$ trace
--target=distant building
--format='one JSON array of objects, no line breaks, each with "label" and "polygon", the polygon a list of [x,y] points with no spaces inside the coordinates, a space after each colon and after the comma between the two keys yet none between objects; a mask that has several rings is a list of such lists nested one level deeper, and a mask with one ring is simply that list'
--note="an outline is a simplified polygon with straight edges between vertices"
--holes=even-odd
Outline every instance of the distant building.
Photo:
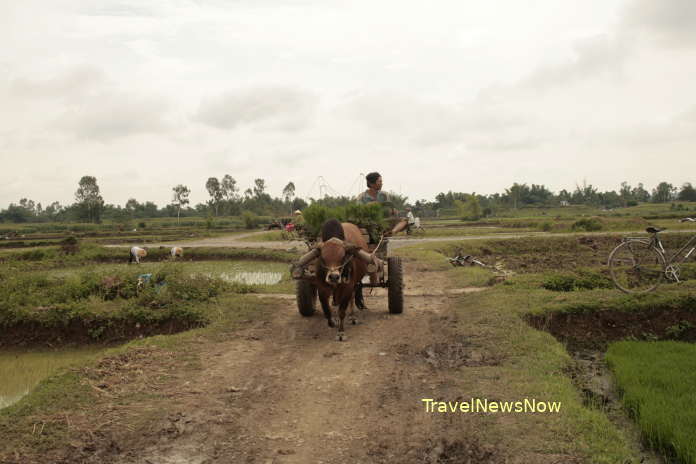
[{"label": "distant building", "polygon": [[569,202],[565,200],[561,200],[560,202],[560,206],[562,207],[566,207],[570,205]]}]

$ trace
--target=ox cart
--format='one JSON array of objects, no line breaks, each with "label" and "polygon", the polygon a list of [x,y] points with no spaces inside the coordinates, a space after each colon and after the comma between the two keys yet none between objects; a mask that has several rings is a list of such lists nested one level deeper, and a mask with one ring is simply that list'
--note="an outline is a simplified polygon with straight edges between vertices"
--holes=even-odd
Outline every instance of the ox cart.
[{"label": "ox cart", "polygon": [[[362,288],[386,288],[388,297],[388,310],[390,314],[401,314],[403,310],[403,270],[401,257],[389,256],[389,237],[382,237],[377,244],[369,238],[373,235],[367,233],[367,229],[361,228],[362,233],[368,244],[368,250],[370,254],[377,258],[373,267],[368,264],[368,272],[376,271],[376,281],[368,281],[369,273],[360,284]],[[316,278],[318,264],[316,259],[301,268],[296,268],[292,275],[296,281],[296,300],[299,313],[305,317],[310,317],[316,312],[318,295],[317,287],[313,282]],[[308,243],[311,251],[314,244]]]}]

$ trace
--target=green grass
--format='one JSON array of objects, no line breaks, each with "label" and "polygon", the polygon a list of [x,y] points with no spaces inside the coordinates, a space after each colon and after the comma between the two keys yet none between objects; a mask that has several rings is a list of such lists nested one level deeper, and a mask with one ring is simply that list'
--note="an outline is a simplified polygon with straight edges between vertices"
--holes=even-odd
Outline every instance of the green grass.
[{"label": "green grass", "polygon": [[675,456],[680,463],[689,464],[696,464],[696,441],[693,436],[696,429],[696,388],[696,346],[692,344],[668,341],[656,342],[636,342],[627,341],[611,344],[606,354],[607,361],[615,375],[618,387],[623,393],[622,398],[625,405],[635,418],[639,425],[645,440],[654,448],[668,456]]},{"label": "green grass", "polygon": [[[488,435],[490,439],[512,441],[511,445],[534,450],[546,454],[570,454],[586,456],[588,462],[622,464],[635,457],[626,437],[601,411],[584,407],[581,396],[564,372],[571,361],[563,346],[549,334],[533,329],[523,321],[523,315],[543,300],[551,292],[541,289],[531,290],[514,284],[497,285],[486,291],[460,297],[457,302],[457,314],[461,322],[458,327],[459,332],[475,341],[479,350],[486,351],[502,360],[499,365],[487,366],[479,371],[468,371],[460,387],[468,396],[509,399],[520,398],[534,398],[547,401],[561,401],[562,414],[535,415],[517,414],[498,422],[492,417],[482,418],[482,422],[494,426]],[[452,284],[457,287],[469,284],[469,275],[449,272]]]},{"label": "green grass", "polygon": [[[624,294],[615,289],[610,288],[579,292],[550,292],[545,301],[533,308],[529,313],[537,315],[556,312],[573,314],[594,312],[607,310],[631,312],[643,312],[686,309],[696,311],[696,282],[692,281],[679,284],[667,284],[660,287],[658,291],[640,295],[632,295]],[[536,279],[524,279],[528,282],[532,281],[536,283]]]},{"label": "green grass", "polygon": [[[606,279],[601,266],[591,266],[581,272],[576,270],[563,275],[573,275],[572,288],[577,290],[578,279],[592,289],[567,292],[550,290],[543,287],[550,277],[560,275],[550,266],[542,272],[519,273],[483,292],[470,294],[458,298],[459,332],[475,341],[479,350],[486,351],[503,360],[499,366],[488,366],[479,373],[468,371],[461,387],[468,395],[509,399],[509,395],[562,402],[564,414],[544,417],[515,416],[499,424],[492,418],[483,419],[489,437],[495,440],[498,435],[501,441],[518,435],[519,430],[525,430],[524,437],[519,437],[520,447],[531,446],[550,454],[572,451],[586,456],[588,462],[624,464],[627,460],[638,461],[634,453],[641,446],[609,419],[603,410],[584,406],[582,396],[565,372],[572,362],[563,344],[544,331],[535,330],[524,322],[527,315],[558,311],[579,312],[618,309],[626,311],[650,311],[654,309],[696,307],[696,282],[666,285],[654,294],[636,297],[625,295],[612,288],[605,288]],[[524,258],[539,253],[547,255],[583,254],[585,245],[577,244],[577,238],[553,237],[505,241],[481,240],[461,243],[471,254],[480,255],[485,250]],[[693,409],[693,391],[696,353],[693,345],[674,345],[685,347],[680,359],[659,355],[659,351],[645,359],[655,368],[654,385],[667,388],[658,378],[682,382],[683,395],[690,395],[688,401],[675,403],[674,411]],[[453,287],[472,285],[471,268],[448,269],[445,259],[457,247],[441,244],[429,244],[397,249],[396,253],[407,259],[446,271]],[[688,418],[677,423],[684,445],[691,443],[696,424],[690,412]],[[689,377],[679,377],[680,373],[688,369]],[[662,416],[663,421],[670,422],[672,416]],[[682,395],[682,391],[672,391],[672,396]],[[628,374],[629,382],[636,372]],[[659,433],[651,426],[655,437]],[[650,344],[653,349],[662,345]]]},{"label": "green grass", "polygon": [[282,231],[278,230],[274,230],[272,231],[268,231],[263,233],[241,238],[240,237],[239,241],[250,242],[278,241],[286,241],[282,236]]}]

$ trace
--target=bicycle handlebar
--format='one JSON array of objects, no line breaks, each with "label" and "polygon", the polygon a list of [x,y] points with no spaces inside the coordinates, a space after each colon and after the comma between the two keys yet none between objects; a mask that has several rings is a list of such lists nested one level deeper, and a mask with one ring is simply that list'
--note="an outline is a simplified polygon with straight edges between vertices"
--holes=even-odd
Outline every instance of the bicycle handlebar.
[{"label": "bicycle handlebar", "polygon": [[696,218],[691,218],[687,217],[680,220],[680,222],[696,222]]}]

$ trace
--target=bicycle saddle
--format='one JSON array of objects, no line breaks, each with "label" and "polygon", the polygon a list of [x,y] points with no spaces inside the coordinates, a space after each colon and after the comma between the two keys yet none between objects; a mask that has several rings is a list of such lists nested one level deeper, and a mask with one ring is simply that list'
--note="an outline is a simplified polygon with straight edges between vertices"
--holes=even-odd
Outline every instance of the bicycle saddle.
[{"label": "bicycle saddle", "polygon": [[645,229],[648,233],[655,234],[660,232],[666,230],[666,228],[659,228],[653,227],[649,227]]}]

